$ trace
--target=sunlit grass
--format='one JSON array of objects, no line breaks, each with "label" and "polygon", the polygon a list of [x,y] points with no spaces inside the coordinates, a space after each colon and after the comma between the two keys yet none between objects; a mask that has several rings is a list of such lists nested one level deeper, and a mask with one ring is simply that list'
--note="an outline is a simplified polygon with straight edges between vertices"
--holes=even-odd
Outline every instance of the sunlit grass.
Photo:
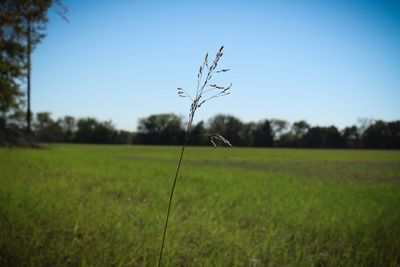
[{"label": "sunlit grass", "polygon": [[[314,265],[333,266],[397,266],[400,261],[400,208],[400,151],[359,151],[317,150],[189,148],[187,152],[176,192],[163,262],[171,266],[310,266]],[[91,265],[156,266],[170,187],[179,147],[54,145],[44,149],[0,149],[0,266],[40,266]]]}]

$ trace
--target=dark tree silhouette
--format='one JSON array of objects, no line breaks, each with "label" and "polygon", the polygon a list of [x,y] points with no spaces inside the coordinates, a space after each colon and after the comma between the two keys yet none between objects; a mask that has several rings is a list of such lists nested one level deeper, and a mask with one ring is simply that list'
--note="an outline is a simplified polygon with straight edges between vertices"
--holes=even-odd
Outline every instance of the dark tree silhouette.
[{"label": "dark tree silhouette", "polygon": [[338,148],[342,146],[341,137],[340,133],[339,132],[335,126],[331,126],[329,127],[314,127],[310,128],[308,132],[306,133],[302,139],[302,142],[303,146],[313,148]]},{"label": "dark tree silhouette", "polygon": [[110,121],[103,122],[99,122],[94,118],[87,117],[89,118],[82,118],[77,121],[77,130],[75,134],[75,141],[81,143],[90,143],[105,144],[109,144],[113,143],[114,139],[114,133],[115,129]]},{"label": "dark tree silhouette", "polygon": [[208,145],[210,144],[208,135],[207,137],[206,135],[207,131],[206,129],[203,121],[200,121],[200,122],[192,126],[191,135],[191,137],[188,143],[190,145]]},{"label": "dark tree silhouette", "polygon": [[392,146],[389,148],[400,149],[400,121],[392,121],[394,122],[389,122],[388,125],[390,133],[390,137],[392,141],[390,145]]},{"label": "dark tree silhouette", "polygon": [[269,120],[269,121],[272,131],[272,135],[274,140],[278,139],[283,132],[288,126],[288,122],[284,120],[278,119],[273,119]]},{"label": "dark tree silhouette", "polygon": [[184,135],[184,130],[182,124],[182,120],[179,116],[172,114],[160,114],[156,115],[152,115],[146,118],[139,119],[138,132],[137,137],[140,143],[144,144],[161,145],[159,144],[173,145],[177,145],[181,143],[182,138]]},{"label": "dark tree silhouette", "polygon": [[51,117],[51,113],[47,112],[36,113],[36,119],[34,123],[35,135],[36,140],[43,142],[62,142],[63,140],[63,130],[58,121],[54,121]]},{"label": "dark tree silhouette", "polygon": [[302,120],[297,122],[296,122],[292,124],[291,130],[293,135],[294,143],[295,141],[295,146],[300,147],[302,146],[301,141],[303,137],[307,132],[309,130],[310,126],[306,121]]},{"label": "dark tree silhouette", "polygon": [[209,130],[207,131],[210,133],[219,133],[232,143],[232,144],[240,146],[245,144],[245,140],[240,139],[242,138],[240,133],[243,127],[243,123],[239,119],[235,117],[230,115],[218,114],[209,120],[208,125]]},{"label": "dark tree silhouette", "polygon": [[359,129],[356,127],[358,126],[352,125],[354,126],[344,128],[342,132],[342,136],[343,142],[344,147],[351,148],[357,148],[360,146],[360,142]]},{"label": "dark tree silhouette", "polygon": [[270,121],[266,120],[265,120],[256,124],[255,130],[254,133],[254,146],[261,147],[272,147],[274,143],[273,136],[273,132]]},{"label": "dark tree silhouette", "polygon": [[387,123],[381,120],[379,120],[369,126],[365,131],[363,135],[363,144],[365,148],[381,149],[390,148],[391,146],[392,140],[391,136],[392,136],[390,129]]},{"label": "dark tree silhouette", "polygon": [[76,129],[76,120],[74,117],[70,116],[64,116],[63,118],[59,120],[64,133],[63,136],[64,136],[63,139],[64,142],[72,142],[74,139],[74,133]]}]

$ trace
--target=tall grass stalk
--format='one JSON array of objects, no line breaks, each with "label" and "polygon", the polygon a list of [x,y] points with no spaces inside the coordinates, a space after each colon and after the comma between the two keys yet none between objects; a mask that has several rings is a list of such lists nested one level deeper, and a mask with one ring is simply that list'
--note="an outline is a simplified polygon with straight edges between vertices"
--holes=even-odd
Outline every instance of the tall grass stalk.
[{"label": "tall grass stalk", "polygon": [[[224,73],[229,71],[229,69],[217,69],[219,62],[223,55],[224,46],[221,46],[216,55],[211,65],[209,65],[208,58],[208,52],[205,56],[203,64],[200,66],[197,78],[197,83],[196,94],[193,98],[184,88],[177,88],[179,97],[181,97],[190,99],[191,103],[189,117],[187,124],[183,143],[178,163],[173,182],[170,194],[168,206],[163,234],[159,256],[158,265],[159,267],[161,266],[162,258],[165,242],[171,208],[174,193],[185,149],[190,139],[190,134],[192,127],[194,117],[197,110],[199,108],[206,102],[212,99],[230,94],[231,84],[227,86],[221,86],[216,84],[212,84],[211,81],[214,74]],[[216,146],[215,140],[232,147],[229,141],[219,134],[208,134],[211,143]]]}]

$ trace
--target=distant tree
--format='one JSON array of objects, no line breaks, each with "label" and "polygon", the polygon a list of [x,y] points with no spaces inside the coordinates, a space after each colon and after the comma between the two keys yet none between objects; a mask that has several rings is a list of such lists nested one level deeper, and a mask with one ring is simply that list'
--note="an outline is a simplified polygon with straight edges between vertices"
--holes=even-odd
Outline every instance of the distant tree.
[{"label": "distant tree", "polygon": [[272,128],[271,124],[269,120],[263,120],[265,121],[261,121],[255,125],[253,144],[257,147],[272,147],[274,144],[274,132]]},{"label": "distant tree", "polygon": [[115,137],[115,129],[113,123],[110,121],[105,121],[103,122],[99,122],[97,125],[93,134],[93,137],[94,143],[106,144],[110,144],[114,143]]},{"label": "distant tree", "polygon": [[322,144],[326,146],[324,147],[337,148],[343,147],[343,144],[342,139],[340,133],[336,127],[335,126],[325,127],[325,145],[323,141]]},{"label": "distant tree", "polygon": [[75,141],[81,143],[89,143],[106,144],[110,144],[114,142],[114,134],[115,130],[111,121],[100,122],[93,118],[87,117],[89,118],[82,118],[77,121],[77,130],[75,134]]},{"label": "distant tree", "polygon": [[288,125],[288,122],[284,120],[276,119],[271,119],[270,121],[269,119],[270,127],[271,125],[273,139],[275,140],[279,138],[280,134],[282,134],[285,129],[287,129]]},{"label": "distant tree", "polygon": [[302,143],[305,147],[318,148],[337,148],[342,147],[342,141],[341,136],[338,130],[334,125],[329,127],[314,127],[310,128],[308,132],[304,135],[302,139]]},{"label": "distant tree", "polygon": [[158,144],[175,145],[180,144],[183,136],[184,132],[182,125],[182,121],[180,117],[176,115],[172,114],[156,114],[139,120],[137,137],[142,144]]},{"label": "distant tree", "polygon": [[219,114],[209,120],[208,124],[208,128],[210,133],[218,133],[225,137],[226,139],[230,141],[232,145],[236,146],[240,146],[246,143],[241,137],[241,131],[243,127],[243,123],[237,118],[231,115]]},{"label": "distant tree", "polygon": [[131,144],[132,142],[132,135],[131,133],[127,131],[119,130],[114,132],[114,138],[113,143],[118,144]]},{"label": "distant tree", "polygon": [[75,136],[75,141],[81,143],[96,143],[93,139],[95,130],[98,124],[97,120],[94,118],[80,118],[77,122],[77,130]]},{"label": "distant tree", "polygon": [[374,120],[369,118],[359,118],[356,125],[358,130],[358,133],[360,137],[364,135],[364,133],[368,127],[369,128],[374,122]]},{"label": "distant tree", "polygon": [[63,118],[59,120],[59,124],[61,125],[63,132],[64,138],[63,136],[63,141],[66,142],[72,142],[74,138],[74,134],[76,130],[76,120],[74,117],[70,116],[64,116]]},{"label": "distant tree", "polygon": [[391,144],[391,148],[398,149],[400,149],[400,121],[394,121],[388,123],[388,127],[390,132],[390,135],[392,140]]},{"label": "distant tree", "polygon": [[191,135],[191,139],[190,139],[188,144],[191,145],[208,145],[210,141],[209,142],[209,138],[206,135],[207,131],[204,125],[204,123],[205,122],[201,121],[200,122],[192,126]]},{"label": "distant tree", "polygon": [[309,130],[303,137],[301,142],[303,146],[308,147],[314,147],[314,148],[318,147],[322,147],[321,144],[323,140],[323,131],[321,127],[313,127],[309,129]]},{"label": "distant tree", "polygon": [[301,121],[295,122],[293,124],[291,128],[292,135],[292,139],[294,139],[295,145],[295,146],[299,147],[302,146],[301,141],[303,137],[307,132],[309,130],[310,126],[306,121],[302,120]]},{"label": "distant tree", "polygon": [[253,122],[248,122],[250,123],[243,123],[242,129],[240,132],[240,137],[242,141],[243,139],[243,146],[254,146],[255,144],[255,133],[257,129],[257,124]]},{"label": "distant tree", "polygon": [[41,112],[36,114],[36,119],[34,125],[35,130],[36,140],[42,142],[61,142],[63,138],[63,132],[61,127],[59,123],[55,121],[51,118],[51,113],[47,112]]},{"label": "distant tree", "polygon": [[362,137],[363,141],[363,144],[365,148],[381,149],[390,148],[392,147],[391,132],[387,123],[381,120],[377,120],[377,121],[369,126],[364,132]]},{"label": "distant tree", "polygon": [[342,135],[343,143],[346,148],[356,148],[360,147],[360,142],[359,129],[356,127],[358,126],[352,125],[354,126],[344,128],[342,131]]},{"label": "distant tree", "polygon": [[275,141],[275,146],[278,147],[298,147],[298,141],[292,131],[288,132],[287,132],[280,135],[279,139]]}]

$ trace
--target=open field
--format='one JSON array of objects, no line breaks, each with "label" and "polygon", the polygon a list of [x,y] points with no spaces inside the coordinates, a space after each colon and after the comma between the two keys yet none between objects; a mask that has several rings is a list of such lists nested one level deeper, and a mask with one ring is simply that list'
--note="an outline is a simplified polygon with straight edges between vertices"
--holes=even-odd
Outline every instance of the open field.
[{"label": "open field", "polygon": [[[163,260],[165,266],[400,266],[400,151],[371,151],[317,150],[190,148],[185,156],[175,194]],[[170,189],[179,154],[179,147],[60,145],[53,145],[43,149],[0,149],[0,266],[156,266]]]}]

